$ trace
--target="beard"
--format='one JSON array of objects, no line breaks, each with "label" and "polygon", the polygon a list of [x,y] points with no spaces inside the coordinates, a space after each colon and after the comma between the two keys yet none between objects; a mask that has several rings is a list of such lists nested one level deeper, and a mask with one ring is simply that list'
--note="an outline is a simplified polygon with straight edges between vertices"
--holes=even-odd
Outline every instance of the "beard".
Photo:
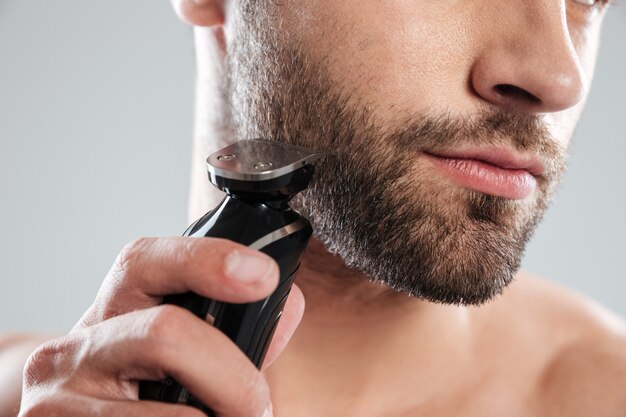
[{"label": "beard", "polygon": [[[224,95],[229,105],[227,116],[238,138],[261,138],[289,143],[325,151],[326,155],[316,165],[316,173],[309,188],[294,198],[291,205],[311,222],[315,235],[331,253],[338,255],[345,264],[396,290],[428,301],[451,304],[477,305],[496,297],[514,279],[529,239],[544,214],[565,167],[565,152],[536,115],[501,108],[485,108],[471,117],[454,116],[446,111],[411,114],[392,125],[377,119],[375,106],[362,104],[356,94],[345,90],[331,80],[325,58],[314,62],[303,49],[272,29],[271,17],[257,6],[242,7],[235,40],[228,54]],[[540,156],[545,165],[545,172],[538,177],[534,194],[522,200],[513,200],[481,193],[451,184],[430,170],[422,159],[425,151],[434,153],[472,145],[509,147]]]}]

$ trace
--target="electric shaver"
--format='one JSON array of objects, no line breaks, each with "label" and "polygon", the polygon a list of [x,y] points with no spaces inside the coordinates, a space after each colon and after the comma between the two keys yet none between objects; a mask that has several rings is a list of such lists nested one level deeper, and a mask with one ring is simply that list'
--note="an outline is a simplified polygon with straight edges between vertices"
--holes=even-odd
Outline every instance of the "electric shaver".
[{"label": "electric shaver", "polygon": [[[267,298],[258,302],[243,304],[227,303],[205,298],[191,292],[166,296],[161,303],[174,304],[185,308],[222,331],[239,347],[256,366],[260,368],[284,307],[306,246],[312,234],[312,228],[309,222],[297,212],[290,208],[289,201],[293,196],[307,188],[314,173],[313,164],[323,153],[296,146],[265,140],[254,139],[241,141],[220,150],[206,158],[210,182],[227,195],[218,206],[192,224],[183,236],[226,238],[258,250],[272,257],[279,265],[280,279],[277,289]],[[171,377],[161,381],[140,381],[139,399],[185,404],[199,408],[210,416],[216,415],[184,387]]]}]

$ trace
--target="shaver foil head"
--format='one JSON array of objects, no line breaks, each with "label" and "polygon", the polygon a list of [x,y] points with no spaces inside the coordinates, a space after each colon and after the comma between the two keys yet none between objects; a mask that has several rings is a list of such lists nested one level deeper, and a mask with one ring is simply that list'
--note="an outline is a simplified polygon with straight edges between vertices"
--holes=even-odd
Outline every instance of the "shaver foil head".
[{"label": "shaver foil head", "polygon": [[210,181],[218,188],[232,195],[251,198],[256,196],[260,199],[287,199],[307,187],[314,171],[312,163],[323,156],[322,152],[294,145],[262,139],[241,140],[210,155],[207,159],[207,167]]}]

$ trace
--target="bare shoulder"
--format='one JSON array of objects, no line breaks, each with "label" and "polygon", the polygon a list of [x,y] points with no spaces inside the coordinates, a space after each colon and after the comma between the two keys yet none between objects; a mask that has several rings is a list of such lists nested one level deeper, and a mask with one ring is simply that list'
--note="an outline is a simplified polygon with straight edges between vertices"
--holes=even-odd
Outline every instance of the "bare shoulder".
[{"label": "bare shoulder", "polygon": [[[535,325],[538,334],[547,335],[548,351],[537,378],[536,393],[544,416],[571,416],[626,417],[626,321],[594,301],[576,292],[545,280],[523,273],[519,277],[519,282],[512,291],[509,297],[512,304],[526,304],[525,308]],[[542,339],[536,338],[535,343],[542,343]]]}]

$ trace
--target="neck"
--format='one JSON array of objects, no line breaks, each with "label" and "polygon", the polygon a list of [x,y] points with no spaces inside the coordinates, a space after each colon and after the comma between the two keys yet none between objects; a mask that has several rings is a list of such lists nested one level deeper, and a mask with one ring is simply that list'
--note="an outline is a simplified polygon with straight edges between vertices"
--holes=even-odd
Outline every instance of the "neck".
[{"label": "neck", "polygon": [[[398,408],[426,402],[434,389],[443,390],[453,374],[465,368],[471,361],[466,350],[469,341],[467,308],[439,305],[418,300],[397,292],[385,285],[373,282],[360,272],[346,267],[340,258],[328,252],[319,240],[311,239],[296,280],[304,295],[306,305],[303,319],[286,349],[265,373],[271,387],[274,401],[281,406],[278,415],[310,415],[300,411],[309,406],[313,415],[386,415],[403,414]],[[414,400],[414,404],[407,404],[407,398]]]},{"label": "neck", "polygon": [[373,315],[384,320],[382,316],[389,318],[391,314],[405,315],[411,311],[426,309],[433,305],[416,300],[396,291],[383,284],[374,282],[367,276],[357,270],[348,268],[339,257],[328,252],[320,241],[314,238],[310,242],[301,265],[296,283],[302,290],[307,302],[307,312],[310,317],[321,323],[336,325],[348,325],[352,326],[363,321],[363,314]]}]

